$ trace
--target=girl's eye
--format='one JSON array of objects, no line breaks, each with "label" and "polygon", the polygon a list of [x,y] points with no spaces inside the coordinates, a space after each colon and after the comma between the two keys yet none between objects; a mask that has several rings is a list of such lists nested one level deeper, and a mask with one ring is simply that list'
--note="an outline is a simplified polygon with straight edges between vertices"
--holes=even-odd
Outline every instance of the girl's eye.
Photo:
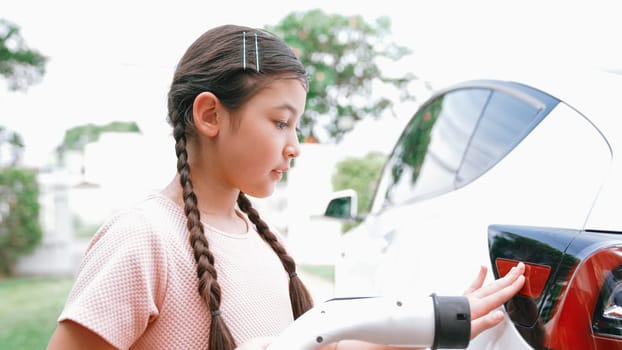
[{"label": "girl's eye", "polygon": [[277,121],[276,124],[277,128],[282,129],[284,129],[288,127],[290,125],[286,122],[280,121]]}]

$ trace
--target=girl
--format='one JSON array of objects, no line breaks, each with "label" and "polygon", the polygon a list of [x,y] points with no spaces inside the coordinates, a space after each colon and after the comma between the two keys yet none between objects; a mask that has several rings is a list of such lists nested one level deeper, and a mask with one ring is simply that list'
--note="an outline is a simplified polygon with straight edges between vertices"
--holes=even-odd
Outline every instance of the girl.
[{"label": "girl", "polygon": [[[305,70],[290,48],[279,38],[265,31],[240,26],[226,25],[209,30],[191,45],[177,66],[168,97],[168,121],[173,128],[178,174],[160,193],[153,194],[133,208],[116,214],[97,232],[88,248],[48,349],[208,349],[213,350],[262,349],[289,324],[312,306],[311,297],[296,273],[296,265],[284,247],[282,241],[259,216],[246,195],[263,198],[269,195],[300,151],[295,128],[305,108],[307,81]],[[506,301],[522,287],[522,265],[513,273],[481,289],[486,270],[482,270],[468,295],[472,316],[472,336],[500,322],[503,314],[491,311]],[[329,348],[383,349],[377,345],[343,341]]]}]

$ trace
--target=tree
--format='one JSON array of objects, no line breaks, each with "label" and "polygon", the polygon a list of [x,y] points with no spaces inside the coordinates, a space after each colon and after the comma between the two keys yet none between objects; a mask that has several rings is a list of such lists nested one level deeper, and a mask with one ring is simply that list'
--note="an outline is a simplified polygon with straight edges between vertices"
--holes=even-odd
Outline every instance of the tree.
[{"label": "tree", "polygon": [[[42,237],[42,230],[39,218],[39,188],[35,170],[18,168],[24,146],[22,135],[0,126],[0,156],[4,146],[8,145],[11,156],[10,161],[0,161],[0,275],[11,274],[15,263],[20,255],[31,252],[39,243]],[[0,18],[0,75],[8,79],[10,90],[24,90],[30,85],[38,81],[45,72],[45,65],[47,58],[25,45],[18,26]],[[5,167],[5,162],[10,167]]]},{"label": "tree", "polygon": [[47,58],[36,51],[27,47],[20,33],[20,28],[16,25],[4,19],[0,19],[0,75],[8,79],[9,83],[9,88],[13,90],[24,90],[26,87],[39,81],[45,72],[45,66]]},{"label": "tree", "polygon": [[42,230],[39,219],[39,189],[35,170],[21,169],[11,167],[0,168],[0,275],[11,275],[13,267],[19,256],[31,252],[42,239]]},{"label": "tree", "polygon": [[387,156],[378,152],[372,152],[361,158],[349,157],[337,163],[336,168],[336,173],[332,176],[333,190],[336,191],[347,189],[352,189],[356,191],[358,196],[358,213],[368,213],[369,211],[376,184],[380,176],[380,173],[386,160]]},{"label": "tree", "polygon": [[96,125],[91,123],[77,126],[66,130],[62,143],[56,148],[59,163],[62,164],[65,162],[65,152],[71,150],[80,152],[84,152],[84,147],[89,143],[98,141],[102,133],[109,132],[140,132],[138,125],[134,122],[114,121],[104,125]]},{"label": "tree", "polygon": [[96,125],[91,123],[74,127],[67,130],[64,136],[61,147],[65,150],[73,150],[82,151],[84,147],[87,143],[95,142],[98,140],[102,133],[109,132],[140,132],[138,125],[134,122],[128,122],[114,121],[104,125]]},{"label": "tree", "polygon": [[[362,158],[349,157],[337,163],[336,167],[336,171],[332,178],[333,190],[336,191],[347,189],[352,189],[356,191],[358,200],[357,212],[360,214],[365,214],[369,212],[377,183],[386,160],[387,156],[378,152],[371,152]],[[342,227],[342,232],[346,232],[359,224],[358,222],[345,223]]]},{"label": "tree", "polygon": [[[7,164],[14,167],[18,165],[21,161],[21,157],[24,147],[24,143],[22,138],[20,134],[16,132],[11,131],[0,125],[0,166]],[[9,160],[2,159],[3,154],[2,149],[5,143],[8,145],[10,156]]]},{"label": "tree", "polygon": [[378,64],[387,59],[395,61],[410,53],[409,49],[387,42],[386,38],[390,31],[390,20],[385,17],[378,18],[375,23],[368,23],[360,16],[329,15],[318,9],[306,12],[296,12],[286,16],[277,26],[268,26],[267,29],[282,37],[290,45],[309,73],[310,83],[307,99],[307,108],[300,125],[303,137],[308,138],[319,139],[317,129],[323,126],[331,139],[338,140],[360,120],[368,116],[377,117],[381,116],[385,110],[392,108],[393,102],[386,97],[377,95],[374,90],[375,84],[380,83],[396,87],[402,94],[400,99],[415,99],[405,87],[417,77],[410,73],[398,78],[391,78],[384,75]]}]

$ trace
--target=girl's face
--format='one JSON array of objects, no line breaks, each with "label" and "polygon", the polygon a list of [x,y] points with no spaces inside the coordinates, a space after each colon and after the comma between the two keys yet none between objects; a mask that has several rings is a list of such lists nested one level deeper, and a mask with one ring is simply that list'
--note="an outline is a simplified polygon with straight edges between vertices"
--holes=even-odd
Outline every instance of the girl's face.
[{"label": "girl's face", "polygon": [[229,124],[221,130],[219,137],[220,166],[222,167],[224,180],[230,185],[249,195],[259,198],[269,196],[274,190],[275,185],[289,168],[291,160],[299,155],[300,149],[296,129],[305,107],[306,97],[306,91],[300,81],[296,79],[277,79],[261,91],[239,109],[228,116]]}]

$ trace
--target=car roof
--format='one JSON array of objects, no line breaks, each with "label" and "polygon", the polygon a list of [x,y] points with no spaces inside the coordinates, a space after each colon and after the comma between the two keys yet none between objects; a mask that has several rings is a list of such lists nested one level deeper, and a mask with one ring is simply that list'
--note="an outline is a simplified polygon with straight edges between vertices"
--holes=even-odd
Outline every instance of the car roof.
[{"label": "car roof", "polygon": [[[488,69],[484,71],[471,71],[459,75],[443,88],[438,90],[438,93],[454,88],[485,80],[503,82],[512,82],[529,86],[546,93],[562,101],[582,114],[600,130],[610,142],[620,143],[622,140],[620,132],[622,125],[619,121],[622,117],[622,75],[586,67],[567,67],[560,65],[559,67],[545,66],[528,66],[504,70],[496,69]],[[621,149],[621,145],[611,145],[615,149]]]},{"label": "car roof", "polygon": [[505,84],[509,82],[526,85],[546,93],[563,102],[583,115],[597,128],[607,141],[613,155],[612,166],[585,227],[589,229],[622,232],[622,220],[618,218],[616,206],[622,196],[622,160],[620,156],[622,148],[622,75],[614,73],[587,67],[566,67],[561,64],[557,66],[523,67],[524,69],[513,68],[504,70],[498,69],[494,71],[489,69],[483,72],[471,72],[457,76],[454,82],[446,84],[444,88],[438,89],[436,95],[448,90],[471,85],[479,85],[483,82]]}]

